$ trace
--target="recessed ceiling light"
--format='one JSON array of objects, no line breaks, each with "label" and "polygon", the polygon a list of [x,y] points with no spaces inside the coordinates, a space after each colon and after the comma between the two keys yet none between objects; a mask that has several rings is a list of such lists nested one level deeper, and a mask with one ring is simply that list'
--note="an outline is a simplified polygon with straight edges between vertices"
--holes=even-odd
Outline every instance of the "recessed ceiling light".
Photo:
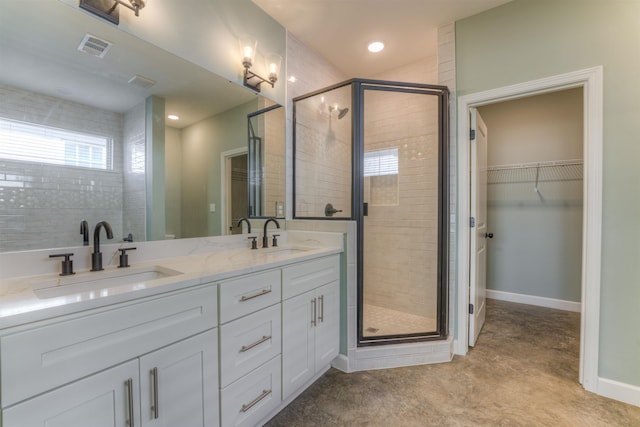
[{"label": "recessed ceiling light", "polygon": [[173,120],[179,120],[179,116],[173,114],[169,114],[167,117],[168,119]]},{"label": "recessed ceiling light", "polygon": [[374,41],[368,45],[368,50],[373,53],[376,53],[382,51],[384,48],[384,43],[383,43],[379,41]]}]

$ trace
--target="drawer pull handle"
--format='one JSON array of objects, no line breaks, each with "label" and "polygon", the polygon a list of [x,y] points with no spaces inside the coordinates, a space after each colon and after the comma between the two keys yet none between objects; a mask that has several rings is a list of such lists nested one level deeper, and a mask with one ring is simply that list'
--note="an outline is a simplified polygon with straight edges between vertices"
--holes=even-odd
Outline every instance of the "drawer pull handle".
[{"label": "drawer pull handle", "polygon": [[243,404],[241,410],[242,413],[246,412],[262,400],[268,396],[272,393],[272,390],[263,390],[261,394],[256,398],[252,401],[247,404]]},{"label": "drawer pull handle", "polygon": [[323,323],[324,321],[324,296],[322,295],[318,297],[319,305],[319,312],[318,319],[320,323]]},{"label": "drawer pull handle", "polygon": [[134,419],[133,386],[133,381],[130,377],[125,383],[126,391],[127,395],[128,409],[128,418],[126,421],[126,425],[130,427],[134,427]]},{"label": "drawer pull handle", "polygon": [[251,344],[244,346],[241,347],[240,352],[245,352],[271,339],[273,337],[271,336],[263,336],[262,338],[255,342]]},{"label": "drawer pull handle", "polygon": [[152,415],[153,419],[159,419],[158,396],[158,368],[154,367],[150,372],[152,378],[153,396],[153,406],[151,407]]},{"label": "drawer pull handle", "polygon": [[255,294],[247,296],[243,296],[240,298],[240,302],[244,302],[252,299],[269,293],[273,291],[270,289],[265,289]]}]

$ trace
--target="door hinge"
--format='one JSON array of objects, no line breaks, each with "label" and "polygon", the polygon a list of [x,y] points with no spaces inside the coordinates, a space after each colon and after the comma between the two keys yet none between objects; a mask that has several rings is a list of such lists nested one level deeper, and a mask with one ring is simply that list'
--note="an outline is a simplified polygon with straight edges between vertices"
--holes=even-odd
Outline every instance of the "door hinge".
[{"label": "door hinge", "polygon": [[469,304],[469,314],[474,314],[474,306],[473,304]]},{"label": "door hinge", "polygon": [[475,140],[476,133],[475,129],[471,129],[470,132],[470,140]]},{"label": "door hinge", "polygon": [[470,217],[470,227],[473,228],[475,227],[475,219],[474,217]]}]

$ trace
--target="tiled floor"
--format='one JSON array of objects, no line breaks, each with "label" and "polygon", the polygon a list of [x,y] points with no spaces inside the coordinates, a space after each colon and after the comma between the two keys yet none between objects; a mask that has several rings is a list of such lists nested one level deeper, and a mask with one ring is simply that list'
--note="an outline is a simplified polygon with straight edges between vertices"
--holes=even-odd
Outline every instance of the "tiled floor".
[{"label": "tiled floor", "polygon": [[449,363],[345,374],[333,368],[268,423],[267,427],[362,426],[400,427],[440,426],[640,426],[640,408],[615,401],[585,391],[578,382],[580,314],[519,304],[489,300],[486,324],[475,347],[464,357],[456,357]]},{"label": "tiled floor", "polygon": [[363,317],[363,328],[365,336],[376,336],[406,334],[436,331],[437,326],[435,319],[402,312],[379,306],[368,304],[364,304]]}]

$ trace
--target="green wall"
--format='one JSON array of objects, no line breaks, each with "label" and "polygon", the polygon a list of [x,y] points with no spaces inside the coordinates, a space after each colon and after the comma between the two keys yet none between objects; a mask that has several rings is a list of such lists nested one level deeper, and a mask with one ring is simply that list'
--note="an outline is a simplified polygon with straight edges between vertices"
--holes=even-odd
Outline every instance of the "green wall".
[{"label": "green wall", "polygon": [[[221,190],[220,186],[221,172],[220,156],[223,152],[247,146],[247,115],[260,109],[259,100],[257,96],[254,100],[186,127],[182,131],[182,201],[183,205],[182,216],[182,237],[216,236],[221,235]],[[212,203],[216,205],[216,209],[214,213],[209,212],[209,207]]]},{"label": "green wall", "polygon": [[640,387],[640,255],[640,168],[638,164],[640,157],[637,126],[640,121],[640,0],[517,0],[481,14],[456,22],[456,74],[458,96],[600,65],[604,66],[604,128],[602,258],[599,372],[600,376]]}]

